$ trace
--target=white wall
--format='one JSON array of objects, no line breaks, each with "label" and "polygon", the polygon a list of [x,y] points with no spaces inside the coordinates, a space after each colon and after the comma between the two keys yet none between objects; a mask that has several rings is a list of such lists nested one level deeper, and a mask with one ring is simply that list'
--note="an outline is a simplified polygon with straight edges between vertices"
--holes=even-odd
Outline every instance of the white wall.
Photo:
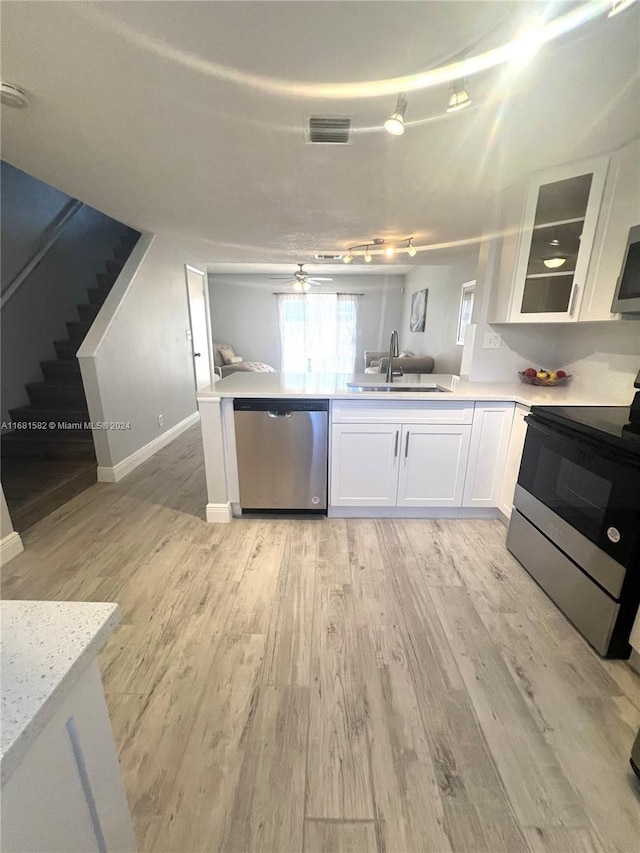
[{"label": "white wall", "polygon": [[[130,422],[130,429],[94,433],[99,466],[109,468],[117,465],[197,412],[191,344],[186,335],[189,323],[185,270],[186,263],[202,267],[198,260],[161,236],[143,235],[104,305],[104,309],[87,336],[78,354],[80,361],[92,420]],[[163,414],[164,426],[158,424],[158,414]]]},{"label": "white wall", "polygon": [[[462,347],[456,344],[461,292],[461,285],[466,281],[475,279],[477,263],[477,253],[473,253],[452,265],[433,265],[416,267],[406,277],[406,284],[400,333],[400,348],[421,355],[428,355],[434,358],[434,372],[459,374],[462,354]],[[412,333],[409,329],[409,322],[411,311],[411,299],[414,293],[425,288],[429,289],[428,294],[425,331],[421,333]]]},{"label": "white wall", "polygon": [[[209,274],[209,289],[211,308],[213,337],[215,341],[230,343],[236,352],[246,359],[265,362],[280,370],[280,345],[277,300],[273,292],[288,292],[276,281],[269,281],[266,275],[233,275]],[[333,281],[318,288],[318,292],[353,292],[366,294],[358,301],[358,333],[356,363],[356,373],[364,370],[364,350],[386,350],[392,329],[399,329],[402,311],[404,276],[364,274],[332,274]]]}]

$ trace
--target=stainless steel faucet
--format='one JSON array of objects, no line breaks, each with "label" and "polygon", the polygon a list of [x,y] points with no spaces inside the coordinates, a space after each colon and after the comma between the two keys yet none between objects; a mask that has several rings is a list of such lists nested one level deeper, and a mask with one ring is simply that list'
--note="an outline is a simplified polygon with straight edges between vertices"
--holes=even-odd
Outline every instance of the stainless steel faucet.
[{"label": "stainless steel faucet", "polygon": [[395,329],[391,334],[389,350],[389,355],[386,376],[386,383],[392,383],[394,374],[397,376],[402,375],[403,371],[401,369],[394,372],[392,362],[394,358],[398,357],[399,353],[398,342],[398,334]]}]

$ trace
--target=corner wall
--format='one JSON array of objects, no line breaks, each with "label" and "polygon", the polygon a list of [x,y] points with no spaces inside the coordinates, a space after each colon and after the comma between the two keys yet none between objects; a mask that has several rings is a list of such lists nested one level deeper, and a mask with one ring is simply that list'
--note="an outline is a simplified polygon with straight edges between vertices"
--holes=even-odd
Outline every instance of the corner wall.
[{"label": "corner wall", "polygon": [[[117,480],[197,419],[192,349],[186,333],[190,329],[184,264],[201,265],[198,260],[160,235],[143,234],[105,302],[102,310],[78,352],[92,421],[129,423],[129,428],[94,431],[100,479]],[[161,413],[164,421],[162,427],[157,420]]]},{"label": "corner wall", "polygon": [[[428,265],[416,267],[407,275],[400,335],[400,349],[435,358],[433,373],[448,373],[459,374],[462,355],[462,346],[456,344],[462,283],[476,278],[477,252],[449,265]],[[421,333],[409,331],[412,294],[426,288],[428,292],[425,331]]]}]

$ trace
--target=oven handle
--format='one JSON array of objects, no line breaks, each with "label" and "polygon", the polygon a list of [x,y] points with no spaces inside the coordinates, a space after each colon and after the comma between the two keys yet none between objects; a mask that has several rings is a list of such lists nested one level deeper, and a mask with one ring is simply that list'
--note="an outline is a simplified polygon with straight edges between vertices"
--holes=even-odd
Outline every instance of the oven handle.
[{"label": "oven handle", "polygon": [[533,428],[543,433],[552,437],[558,435],[584,445],[593,450],[600,456],[618,462],[630,463],[635,467],[640,467],[640,460],[632,454],[627,453],[621,449],[605,446],[593,439],[579,432],[555,424],[552,426],[540,422],[536,417],[530,414],[525,416],[524,420]]}]

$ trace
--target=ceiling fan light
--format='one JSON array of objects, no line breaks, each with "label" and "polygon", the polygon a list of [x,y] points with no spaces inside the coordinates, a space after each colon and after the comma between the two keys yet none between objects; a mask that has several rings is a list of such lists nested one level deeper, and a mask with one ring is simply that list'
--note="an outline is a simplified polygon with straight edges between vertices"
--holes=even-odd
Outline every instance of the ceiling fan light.
[{"label": "ceiling fan light", "polygon": [[352,255],[350,250],[346,255],[344,255],[342,259],[344,264],[348,264],[352,262],[354,258],[353,253]]},{"label": "ceiling fan light", "polygon": [[562,256],[554,256],[543,261],[545,266],[550,269],[556,269],[562,266],[567,262],[567,258]]},{"label": "ceiling fan light", "polygon": [[366,263],[371,263],[372,259],[372,257],[369,246],[367,246],[364,253],[364,259]]},{"label": "ceiling fan light", "polygon": [[417,251],[415,247],[412,244],[411,240],[408,240],[407,252],[410,257],[414,257],[416,255]]}]

